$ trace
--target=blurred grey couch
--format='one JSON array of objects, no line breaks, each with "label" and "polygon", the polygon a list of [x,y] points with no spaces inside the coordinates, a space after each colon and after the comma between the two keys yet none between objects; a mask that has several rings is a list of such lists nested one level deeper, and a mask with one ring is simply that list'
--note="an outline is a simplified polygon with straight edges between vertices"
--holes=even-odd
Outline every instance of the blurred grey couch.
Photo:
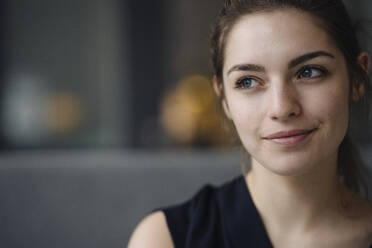
[{"label": "blurred grey couch", "polygon": [[96,248],[100,247],[121,248],[126,247],[130,235],[138,222],[153,209],[181,202],[191,197],[204,183],[220,184],[240,174],[240,152],[159,152],[161,153],[117,151],[55,152],[41,151],[39,152],[20,152],[0,155],[0,248]]}]

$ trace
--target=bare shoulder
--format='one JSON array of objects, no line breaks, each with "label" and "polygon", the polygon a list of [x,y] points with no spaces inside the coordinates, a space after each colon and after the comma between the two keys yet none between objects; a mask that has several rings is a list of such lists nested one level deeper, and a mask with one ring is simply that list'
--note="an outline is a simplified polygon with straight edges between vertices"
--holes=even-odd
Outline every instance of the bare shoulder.
[{"label": "bare shoulder", "polygon": [[128,248],[172,248],[174,247],[170,232],[169,231],[164,213],[161,211],[156,211],[143,219],[139,224],[134,231],[128,244]]}]

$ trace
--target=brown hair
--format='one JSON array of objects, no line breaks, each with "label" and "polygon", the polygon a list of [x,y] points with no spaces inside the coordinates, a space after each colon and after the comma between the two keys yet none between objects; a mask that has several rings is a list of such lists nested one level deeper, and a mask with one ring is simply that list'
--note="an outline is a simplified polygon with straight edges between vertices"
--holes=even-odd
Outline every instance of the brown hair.
[{"label": "brown hair", "polygon": [[[365,93],[358,102],[350,101],[351,115],[353,114],[353,108],[362,108],[364,117],[369,115],[370,84],[368,74],[363,69],[358,62],[358,57],[362,51],[357,38],[355,29],[344,5],[341,0],[225,0],[224,5],[217,17],[211,33],[211,58],[214,74],[219,84],[223,84],[223,76],[222,74],[224,61],[225,43],[230,31],[240,18],[248,14],[263,12],[269,12],[282,9],[294,9],[308,13],[320,20],[323,27],[343,54],[345,58],[349,75],[350,85],[358,89],[360,85],[364,85]],[[366,181],[367,177],[367,171],[358,151],[350,139],[350,128],[339,148],[338,168],[340,180],[350,189],[355,192],[368,194],[368,189]],[[352,90],[350,90],[350,100],[351,98]],[[225,97],[222,92],[221,97]]]}]

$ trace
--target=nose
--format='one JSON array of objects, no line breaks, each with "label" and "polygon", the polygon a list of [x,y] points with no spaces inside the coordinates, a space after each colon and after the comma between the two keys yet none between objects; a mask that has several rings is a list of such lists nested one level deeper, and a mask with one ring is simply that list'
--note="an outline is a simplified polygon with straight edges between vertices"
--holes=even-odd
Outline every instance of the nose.
[{"label": "nose", "polygon": [[271,103],[269,107],[269,115],[272,120],[279,121],[287,121],[296,117],[301,114],[302,110],[299,99],[298,94],[294,85],[290,83],[285,82],[281,82],[271,88]]}]

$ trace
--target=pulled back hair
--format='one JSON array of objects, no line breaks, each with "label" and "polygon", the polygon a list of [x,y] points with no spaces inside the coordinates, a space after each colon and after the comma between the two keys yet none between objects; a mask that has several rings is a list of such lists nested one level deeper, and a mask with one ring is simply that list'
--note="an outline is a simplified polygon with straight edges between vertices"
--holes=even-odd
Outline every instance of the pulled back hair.
[{"label": "pulled back hair", "polygon": [[[223,71],[226,41],[228,36],[235,24],[244,16],[251,14],[266,12],[270,12],[278,10],[293,9],[309,14],[319,21],[324,29],[337,47],[344,55],[348,71],[350,86],[350,94],[349,98],[350,106],[350,116],[353,116],[353,109],[357,107],[364,117],[369,116],[370,96],[370,83],[368,75],[363,69],[358,62],[358,57],[362,51],[358,40],[354,26],[342,0],[225,0],[222,8],[217,17],[213,27],[210,39],[211,45],[211,60],[214,74],[219,84],[223,84]],[[367,170],[356,147],[352,142],[350,138],[350,127],[346,135],[339,148],[338,163],[338,171],[340,180],[351,190],[357,193],[361,193],[368,194],[367,177]],[[365,88],[365,93],[358,102],[354,103],[351,100],[352,88],[358,89],[361,85]],[[225,97],[222,91],[221,98]]]}]

